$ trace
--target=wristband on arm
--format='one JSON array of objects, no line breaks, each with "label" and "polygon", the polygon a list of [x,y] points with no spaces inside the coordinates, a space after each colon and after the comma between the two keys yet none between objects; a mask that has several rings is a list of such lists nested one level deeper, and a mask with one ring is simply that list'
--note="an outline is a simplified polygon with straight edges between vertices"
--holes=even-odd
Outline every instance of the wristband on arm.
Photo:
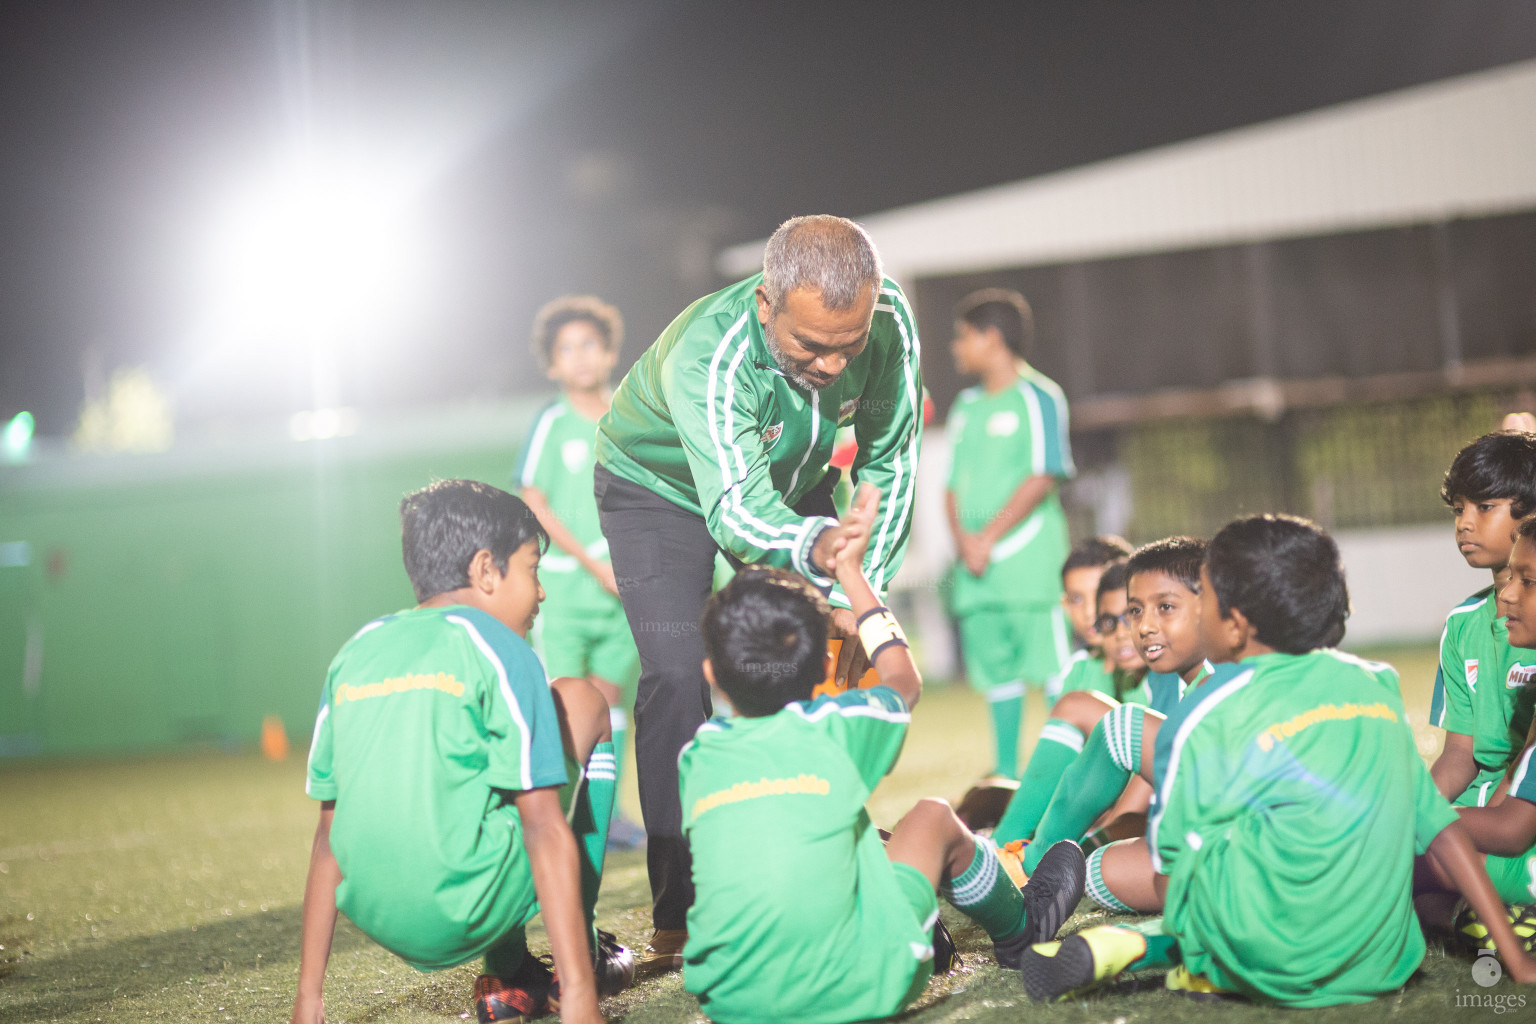
[{"label": "wristband on arm", "polygon": [[905,648],[909,646],[903,631],[891,611],[886,606],[879,606],[866,612],[857,619],[857,627],[859,638],[869,660],[872,665],[879,653],[893,645]]}]

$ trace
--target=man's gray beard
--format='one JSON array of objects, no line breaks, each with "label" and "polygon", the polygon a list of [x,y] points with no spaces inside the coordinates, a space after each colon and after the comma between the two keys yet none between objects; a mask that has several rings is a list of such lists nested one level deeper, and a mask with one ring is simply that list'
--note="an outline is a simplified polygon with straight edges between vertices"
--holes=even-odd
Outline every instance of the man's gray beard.
[{"label": "man's gray beard", "polygon": [[776,317],[771,317],[763,327],[765,344],[779,369],[795,386],[807,391],[816,392],[832,386],[837,380],[825,385],[818,385],[787,367],[788,360],[777,340],[775,329]]}]

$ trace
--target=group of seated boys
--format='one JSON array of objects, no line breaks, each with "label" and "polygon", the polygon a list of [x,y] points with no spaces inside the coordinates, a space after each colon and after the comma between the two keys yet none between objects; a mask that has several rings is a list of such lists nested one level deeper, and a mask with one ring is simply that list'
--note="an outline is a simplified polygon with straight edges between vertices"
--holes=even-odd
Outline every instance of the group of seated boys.
[{"label": "group of seated boys", "polygon": [[[707,722],[680,755],[682,803],[697,895],[689,913],[684,982],[712,1021],[862,1021],[901,1013],[957,958],[939,916],[939,896],[987,933],[997,965],[1018,971],[1031,999],[1067,998],[1128,972],[1161,969],[1170,988],[1301,1008],[1364,1001],[1401,989],[1424,961],[1426,931],[1497,951],[1514,982],[1536,982],[1521,914],[1536,897],[1536,783],[1530,743],[1536,687],[1536,515],[1536,434],[1505,430],[1476,439],[1455,457],[1442,488],[1466,562],[1493,574],[1492,584],[1450,612],[1431,714],[1448,739],[1433,769],[1422,762],[1392,667],[1339,652],[1350,604],[1336,543],[1311,522],[1278,514],[1237,519],[1207,541],[1176,536],[1132,550],[1117,538],[1096,538],[1074,549],[1063,570],[1068,612],[1085,649],[1074,658],[1017,789],[990,835],[973,832],[942,799],[923,800],[883,834],[864,804],[897,759],[923,685],[900,627],[860,569],[879,494],[863,486],[842,523],[854,526],[835,563],[880,685],[811,699],[827,671],[826,602],[801,576],[749,567],[711,598],[702,617],[706,676],[737,714]],[[338,909],[375,940],[421,970],[485,959],[474,993],[480,1020],[602,1020],[597,1000],[630,984],[634,960],[593,918],[616,779],[605,700],[584,679],[547,679],[524,639],[542,598],[536,568],[548,538],[520,499],[478,482],[444,480],[402,501],[403,555],[419,606],[368,624],[343,647],[328,673],[310,755],[307,791],[322,804],[305,896],[296,1022],[323,1021],[322,985]],[[1085,894],[1108,913],[1137,918],[1056,937]],[[554,965],[529,953],[524,927],[542,912]]]}]

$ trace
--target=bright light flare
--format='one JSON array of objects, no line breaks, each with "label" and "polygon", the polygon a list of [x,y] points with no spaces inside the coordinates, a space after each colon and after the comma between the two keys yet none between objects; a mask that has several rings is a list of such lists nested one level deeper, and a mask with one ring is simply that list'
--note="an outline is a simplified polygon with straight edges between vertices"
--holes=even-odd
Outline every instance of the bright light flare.
[{"label": "bright light flare", "polygon": [[247,189],[218,222],[210,262],[214,324],[221,335],[241,340],[322,346],[372,338],[406,316],[419,296],[424,275],[422,241],[410,216],[410,190],[376,168],[302,161],[289,165]]}]

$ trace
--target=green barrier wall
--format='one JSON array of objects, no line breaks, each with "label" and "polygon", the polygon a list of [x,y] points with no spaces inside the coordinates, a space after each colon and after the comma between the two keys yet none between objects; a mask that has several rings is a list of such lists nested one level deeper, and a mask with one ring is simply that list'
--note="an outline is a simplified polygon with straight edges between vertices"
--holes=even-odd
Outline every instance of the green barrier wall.
[{"label": "green barrier wall", "polygon": [[63,457],[0,470],[0,756],[111,753],[203,744],[245,749],[257,743],[264,716],[278,714],[297,749],[305,750],[327,664],[341,644],[366,620],[414,604],[400,560],[397,508],[401,495],[436,478],[469,477],[508,487],[517,449],[537,402],[464,414],[424,415],[417,426],[396,420],[383,435],[302,443],[285,440],[136,457]]}]

